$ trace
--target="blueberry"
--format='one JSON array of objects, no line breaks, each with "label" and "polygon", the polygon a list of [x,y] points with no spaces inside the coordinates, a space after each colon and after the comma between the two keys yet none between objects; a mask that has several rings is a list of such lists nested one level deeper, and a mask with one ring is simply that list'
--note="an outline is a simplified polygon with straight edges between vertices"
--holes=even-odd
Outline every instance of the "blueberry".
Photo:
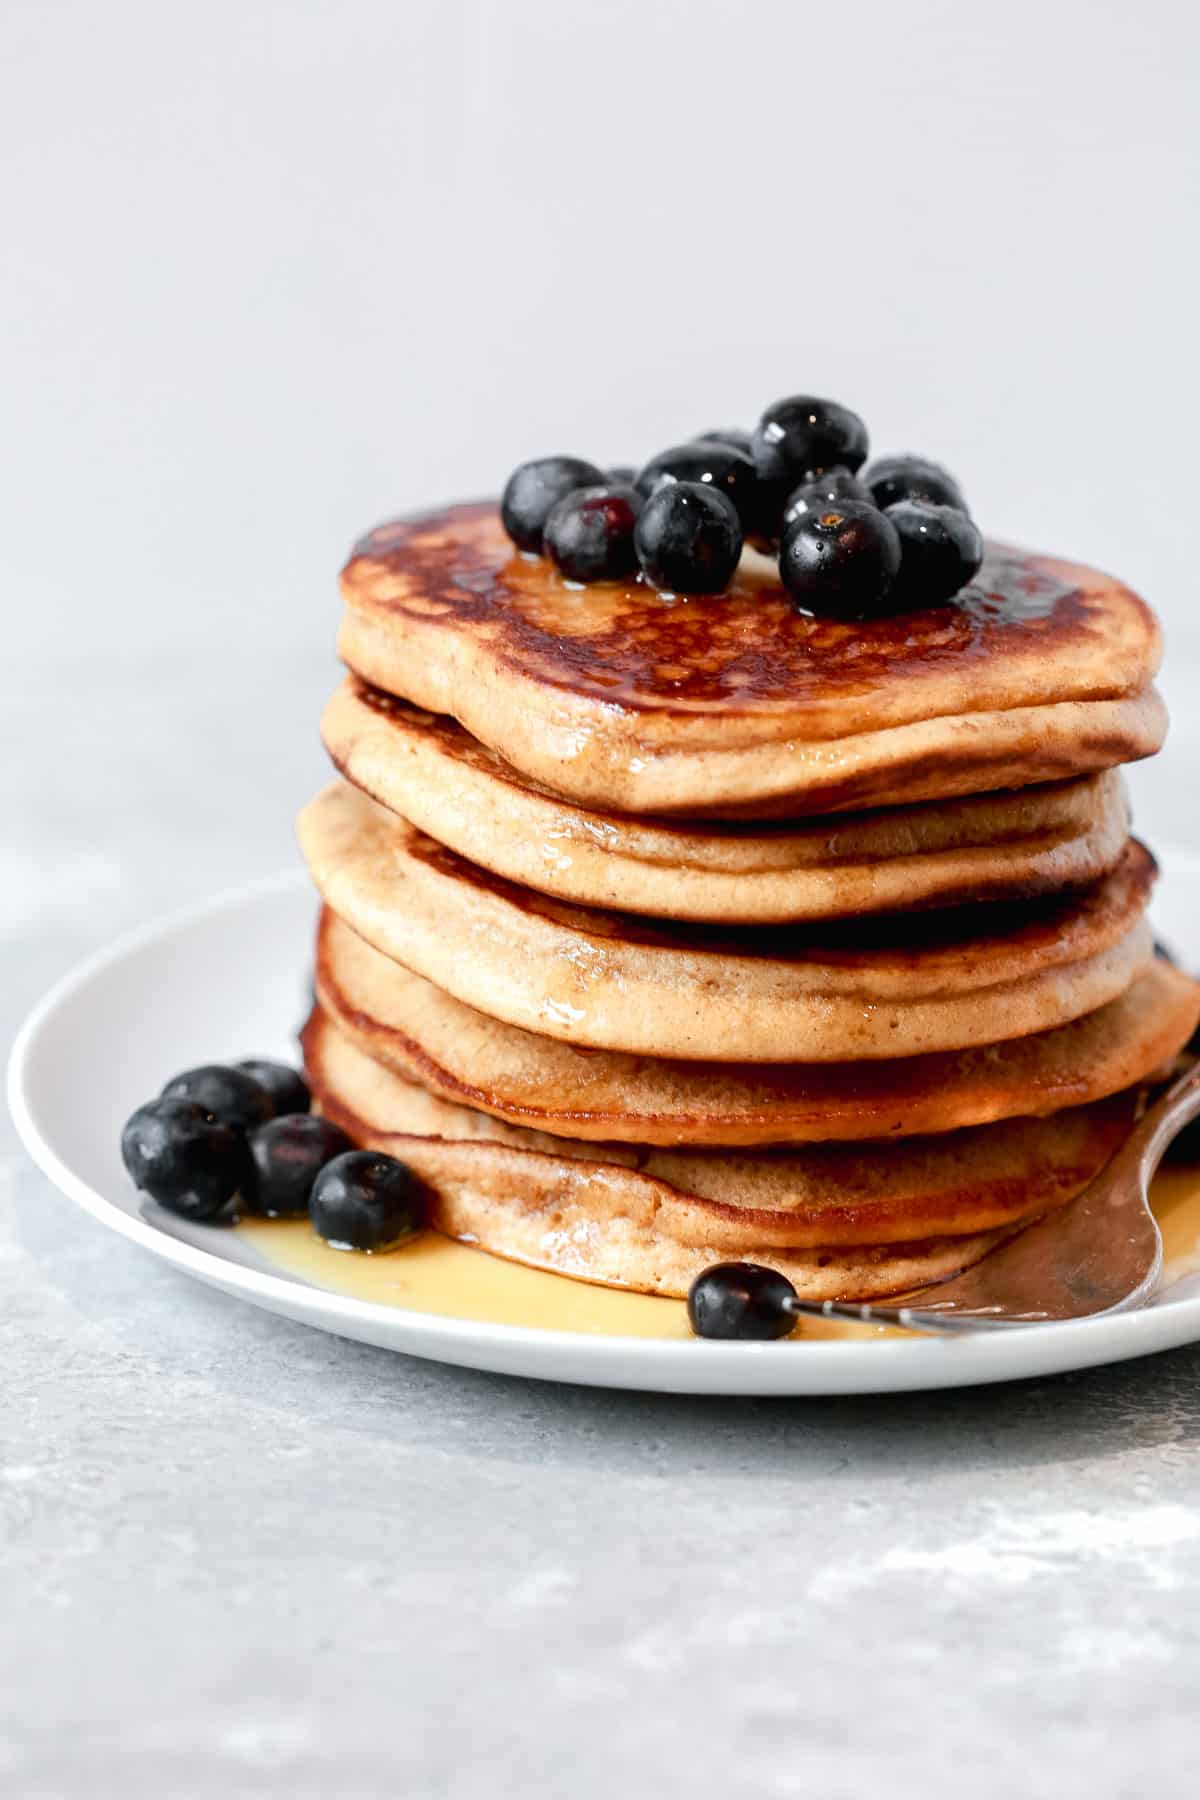
[{"label": "blueberry", "polygon": [[764,412],[752,438],[753,456],[761,481],[782,499],[801,483],[837,466],[855,472],[867,457],[868,435],[860,416],[834,402],[808,396],[797,396],[780,400]]},{"label": "blueberry", "polygon": [[247,1210],[269,1217],[300,1215],[307,1210],[312,1186],[321,1169],[338,1156],[353,1149],[353,1143],[346,1133],[327,1119],[310,1113],[292,1113],[267,1122],[249,1135],[250,1167],[242,1190]]},{"label": "blueberry", "polygon": [[[307,1113],[311,1106],[311,1094],[302,1076],[291,1065],[268,1059],[256,1059],[240,1060],[234,1067],[247,1073],[265,1089],[271,1098],[274,1116]],[[315,988],[312,997],[315,1005]]]},{"label": "blueberry", "polygon": [[871,495],[858,477],[843,466],[837,466],[824,472],[813,480],[800,485],[790,494],[784,506],[781,523],[783,529],[799,516],[849,499],[872,505]]},{"label": "blueberry", "polygon": [[641,497],[631,486],[603,486],[578,489],[557,502],[545,524],[544,551],[568,579],[580,582],[618,580],[633,573],[637,565],[634,544],[634,530],[642,502]]},{"label": "blueberry", "polygon": [[309,1198],[309,1211],[315,1231],[335,1248],[374,1251],[388,1248],[418,1228],[421,1222],[420,1194],[416,1177],[406,1165],[388,1155],[368,1150],[350,1151],[335,1157],[317,1175]]},{"label": "blueberry", "polygon": [[552,456],[522,463],[510,476],[501,499],[501,518],[506,532],[518,548],[532,552],[542,551],[544,525],[555,504],[565,495],[578,488],[603,484],[606,476],[595,465],[574,457]]},{"label": "blueberry", "polygon": [[638,471],[634,465],[614,465],[605,470],[604,479],[609,486],[630,487],[635,484]]},{"label": "blueberry", "polygon": [[661,589],[689,594],[715,593],[724,589],[737,566],[743,546],[742,526],[733,503],[719,490],[693,482],[669,482],[656,489],[644,505],[635,530],[635,546],[641,568],[650,581]]},{"label": "blueberry", "polygon": [[754,529],[758,521],[760,506],[760,488],[754,463],[751,457],[734,445],[710,439],[673,447],[652,458],[639,473],[636,484],[639,493],[647,498],[666,483],[701,484],[723,493],[734,505],[742,522],[743,532]]},{"label": "blueberry", "polygon": [[135,1185],[168,1210],[193,1221],[210,1221],[221,1215],[242,1186],[248,1171],[248,1155],[244,1133],[216,1116],[201,1103],[180,1097],[159,1097],[136,1110],[123,1129],[121,1141],[122,1160]]},{"label": "blueberry", "polygon": [[752,454],[752,436],[750,432],[737,428],[708,430],[697,434],[692,441],[697,443],[716,442],[732,446],[748,455]]},{"label": "blueberry", "polygon": [[891,506],[883,516],[893,524],[902,546],[902,563],[894,597],[898,605],[914,608],[935,606],[947,601],[975,576],[983,561],[983,542],[977,527],[967,514],[956,507],[908,499]]},{"label": "blueberry", "polygon": [[784,1304],[796,1296],[795,1288],[785,1276],[770,1268],[746,1262],[716,1264],[703,1271],[692,1284],[687,1299],[688,1316],[695,1335],[713,1339],[769,1340],[784,1337],[792,1331],[795,1321]]},{"label": "blueberry", "polygon": [[919,499],[968,510],[962,492],[954,478],[941,466],[927,459],[909,455],[894,455],[874,459],[864,472],[862,478],[876,504],[885,509],[905,499]]},{"label": "blueberry", "polygon": [[780,578],[801,611],[844,619],[869,617],[889,610],[888,599],[901,565],[901,541],[889,515],[859,501],[846,500],[819,511],[799,515],[785,529],[780,552]]},{"label": "blueberry", "polygon": [[203,1065],[178,1074],[162,1088],[162,1098],[178,1098],[195,1102],[228,1124],[242,1130],[249,1130],[271,1118],[274,1112],[273,1098],[268,1088],[244,1069],[226,1065]]}]

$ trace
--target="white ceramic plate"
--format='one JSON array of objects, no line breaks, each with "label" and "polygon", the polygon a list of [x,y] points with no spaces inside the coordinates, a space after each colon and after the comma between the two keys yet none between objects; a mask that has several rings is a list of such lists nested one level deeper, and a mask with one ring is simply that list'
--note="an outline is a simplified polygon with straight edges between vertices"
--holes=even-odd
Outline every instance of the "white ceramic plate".
[{"label": "white ceramic plate", "polygon": [[[187,1226],[141,1201],[122,1170],[117,1143],[123,1119],[173,1072],[195,1063],[252,1054],[293,1055],[292,1034],[305,1010],[315,907],[306,878],[290,875],[204,905],[125,938],[67,975],[38,1005],[19,1034],[9,1065],[9,1101],[19,1130],[33,1158],[56,1185],[98,1220],[186,1272],[271,1311],[350,1338],[445,1362],[518,1375],[626,1388],[690,1393],[808,1395],[925,1389],[1045,1375],[1133,1357],[1200,1339],[1200,1278],[1178,1282],[1144,1312],[969,1338],[856,1338],[743,1345],[547,1329],[429,1313],[330,1292],[272,1267],[236,1230]],[[1168,850],[1154,918],[1161,935],[1193,965],[1200,964],[1200,856]]]}]

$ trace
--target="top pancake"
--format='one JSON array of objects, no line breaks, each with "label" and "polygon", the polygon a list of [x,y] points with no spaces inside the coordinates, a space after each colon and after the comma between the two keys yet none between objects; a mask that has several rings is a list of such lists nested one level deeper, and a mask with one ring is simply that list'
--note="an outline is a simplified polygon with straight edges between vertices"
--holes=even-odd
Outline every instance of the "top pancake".
[{"label": "top pancake", "polygon": [[1149,687],[1161,653],[1154,615],[1129,588],[1091,569],[992,545],[980,575],[952,604],[862,624],[812,618],[795,612],[770,563],[748,551],[727,594],[695,599],[665,595],[640,582],[576,587],[544,560],[515,554],[489,502],[380,526],[358,545],[342,576],[348,610],[339,644],[345,660],[362,679],[434,712],[450,714],[526,777],[572,798],[618,811],[763,816],[857,809],[1053,780],[1133,760],[1158,748],[1165,728],[1161,705]]}]

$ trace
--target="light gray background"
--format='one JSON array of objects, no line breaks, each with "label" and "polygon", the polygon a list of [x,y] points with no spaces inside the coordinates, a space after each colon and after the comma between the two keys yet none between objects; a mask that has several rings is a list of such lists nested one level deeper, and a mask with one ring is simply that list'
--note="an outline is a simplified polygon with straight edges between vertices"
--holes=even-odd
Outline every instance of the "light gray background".
[{"label": "light gray background", "polygon": [[[1195,621],[1197,15],[1193,7],[859,0],[859,5],[545,4],[7,4],[0,11],[0,569],[4,590],[0,1036],[55,974],[117,930],[288,860],[292,814],[321,773],[314,721],[333,674],[334,572],[352,534],[392,509],[494,488],[515,458],[550,447],[624,457],[810,385],[860,406],[881,445],[926,449],[958,469],[989,529],[1109,565],[1146,590],[1169,623],[1173,748],[1135,779],[1143,828],[1195,843],[1200,628]],[[1195,1793],[1197,1622],[1200,1617],[1200,1350],[1047,1384],[889,1401],[713,1405],[523,1385],[439,1369],[322,1337],[197,1288],[76,1214],[28,1165],[0,1120],[0,1788],[22,1800],[576,1796],[980,1795],[985,1800],[1188,1800]]]},{"label": "light gray background", "polygon": [[19,648],[64,632],[78,648],[111,652],[136,639],[268,649],[329,634],[332,576],[353,534],[393,509],[496,489],[515,460],[551,448],[632,461],[706,425],[747,420],[779,393],[809,389],[841,397],[864,413],[878,446],[934,453],[958,471],[987,530],[1110,566],[1150,594],[1180,640],[1200,647],[1193,574],[1200,548],[1195,460],[1198,9],[1179,0],[933,0],[719,4],[703,0],[340,0],[330,3],[6,0],[0,61],[0,202],[6,271],[0,290],[4,528],[0,560]]}]

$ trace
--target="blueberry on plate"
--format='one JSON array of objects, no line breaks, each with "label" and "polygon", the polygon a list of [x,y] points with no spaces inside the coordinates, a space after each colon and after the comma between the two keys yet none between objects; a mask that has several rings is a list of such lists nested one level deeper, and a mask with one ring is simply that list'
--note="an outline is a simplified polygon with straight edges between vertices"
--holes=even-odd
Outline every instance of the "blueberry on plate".
[{"label": "blueberry on plate", "polygon": [[712,594],[725,589],[739,561],[743,544],[742,526],[732,501],[717,489],[697,483],[673,481],[657,488],[645,502],[635,530],[635,547],[642,571],[656,587],[668,591],[689,594]]},{"label": "blueberry on plate", "polygon": [[[234,1066],[248,1074],[266,1090],[271,1099],[274,1116],[307,1113],[311,1106],[311,1096],[308,1086],[298,1071],[289,1064],[269,1059],[242,1059]],[[315,1004],[315,989],[312,998]]]},{"label": "blueberry on plate", "polygon": [[784,1337],[792,1331],[795,1321],[785,1304],[797,1296],[793,1284],[775,1269],[746,1262],[716,1264],[703,1271],[691,1285],[686,1303],[693,1332],[703,1338],[765,1341]]},{"label": "blueberry on plate", "polygon": [[634,487],[605,485],[579,489],[563,497],[552,510],[545,524],[544,550],[566,578],[582,583],[621,579],[633,573],[637,566],[634,544],[634,530],[642,502]]},{"label": "blueberry on plate", "polygon": [[713,439],[705,439],[667,449],[650,460],[639,473],[636,484],[639,493],[647,498],[663,485],[674,483],[690,483],[704,485],[722,493],[732,502],[742,522],[743,533],[756,528],[760,510],[760,489],[755,465],[751,457],[735,445]]},{"label": "blueberry on plate", "polygon": [[886,509],[903,500],[918,499],[951,506],[966,512],[966,503],[958,483],[942,466],[927,459],[911,455],[892,455],[878,458],[871,462],[863,473],[862,479],[876,505]]},{"label": "blueberry on plate", "polygon": [[243,1185],[249,1164],[244,1132],[216,1116],[201,1103],[180,1097],[161,1097],[135,1110],[123,1128],[121,1143],[122,1159],[134,1184],[167,1210],[194,1221],[211,1221],[222,1215]]},{"label": "blueberry on plate", "polygon": [[705,431],[697,434],[692,442],[717,442],[729,445],[749,455],[752,453],[752,433],[739,428],[729,428]]},{"label": "blueberry on plate", "polygon": [[251,1132],[248,1141],[250,1165],[241,1191],[247,1210],[267,1217],[299,1216],[307,1212],[312,1186],[322,1168],[338,1156],[353,1149],[352,1140],[339,1127],[319,1115],[298,1112],[275,1118]]},{"label": "blueberry on plate", "polygon": [[890,610],[889,599],[901,565],[901,541],[891,517],[869,504],[844,499],[822,511],[801,513],[785,529],[780,551],[780,578],[799,609],[820,616],[848,619],[877,616]]},{"label": "blueberry on plate", "polygon": [[367,1150],[351,1150],[332,1159],[316,1177],[309,1199],[309,1211],[314,1230],[334,1248],[376,1251],[387,1249],[419,1228],[422,1212],[418,1182],[412,1171],[402,1162],[383,1153]]},{"label": "blueberry on plate", "polygon": [[902,561],[895,594],[896,603],[910,608],[931,607],[946,602],[977,574],[983,559],[983,542],[978,529],[966,513],[956,507],[906,499],[891,506],[883,516],[893,524],[901,543]]},{"label": "blueberry on plate", "polygon": [[501,502],[501,519],[508,536],[520,549],[531,552],[541,552],[545,524],[556,503],[566,494],[581,487],[603,485],[605,474],[592,463],[570,456],[552,456],[524,462],[512,473],[505,487]]},{"label": "blueberry on plate", "polygon": [[266,1086],[243,1068],[216,1064],[199,1066],[181,1073],[168,1082],[162,1090],[162,1097],[192,1101],[228,1124],[243,1131],[252,1129],[272,1117],[275,1109],[272,1096]]},{"label": "blueberry on plate", "polygon": [[604,473],[604,480],[609,486],[624,487],[630,487],[635,484],[638,471],[634,465],[615,465],[608,468]]},{"label": "blueberry on plate", "polygon": [[860,479],[843,466],[838,466],[825,471],[813,480],[800,484],[788,497],[783,509],[781,529],[785,529],[797,517],[815,510],[822,510],[845,499],[873,505],[871,495]]},{"label": "blueberry on plate", "polygon": [[858,415],[833,401],[807,396],[794,396],[778,401],[765,411],[752,437],[752,451],[761,481],[783,498],[801,483],[837,466],[855,472],[865,460],[869,446],[866,426]]}]

